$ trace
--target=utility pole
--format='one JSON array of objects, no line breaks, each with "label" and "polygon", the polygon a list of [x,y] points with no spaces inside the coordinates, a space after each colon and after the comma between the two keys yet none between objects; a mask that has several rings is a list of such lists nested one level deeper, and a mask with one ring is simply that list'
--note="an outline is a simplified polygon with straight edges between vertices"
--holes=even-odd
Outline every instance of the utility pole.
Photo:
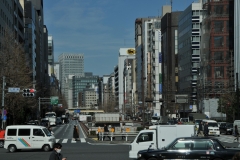
[{"label": "utility pole", "polygon": [[4,125],[6,120],[4,120],[4,107],[5,103],[4,105],[5,90],[5,76],[3,76],[3,80],[2,93],[2,129],[5,129],[5,125]]},{"label": "utility pole", "polygon": [[237,98],[236,96],[237,100],[237,119],[239,120],[240,119],[240,115],[239,110],[240,112],[239,105],[239,91],[238,78],[238,73],[236,73],[236,94]]}]

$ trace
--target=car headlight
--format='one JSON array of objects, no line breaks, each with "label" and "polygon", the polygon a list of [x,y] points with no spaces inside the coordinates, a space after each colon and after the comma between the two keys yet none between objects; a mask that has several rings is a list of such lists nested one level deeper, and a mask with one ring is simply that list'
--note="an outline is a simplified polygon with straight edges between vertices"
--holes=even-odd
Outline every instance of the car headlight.
[{"label": "car headlight", "polygon": [[142,156],[141,154],[138,154],[138,158]]}]

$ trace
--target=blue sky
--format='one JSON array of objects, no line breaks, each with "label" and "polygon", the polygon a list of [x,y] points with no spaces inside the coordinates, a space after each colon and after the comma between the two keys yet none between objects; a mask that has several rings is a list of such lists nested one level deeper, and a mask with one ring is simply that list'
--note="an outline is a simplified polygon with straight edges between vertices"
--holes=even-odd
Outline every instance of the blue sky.
[{"label": "blue sky", "polygon": [[[170,5],[170,0],[44,0],[44,22],[48,29],[48,33],[53,36],[54,42],[54,51],[55,61],[58,61],[58,56],[62,53],[80,53],[84,54],[84,72],[93,72],[94,75],[99,75],[99,76],[111,74],[118,61],[119,48],[127,48],[129,47],[134,48],[134,24],[136,18],[143,18],[162,15],[162,5]],[[194,0],[173,0],[173,11],[182,11],[188,7]]]}]

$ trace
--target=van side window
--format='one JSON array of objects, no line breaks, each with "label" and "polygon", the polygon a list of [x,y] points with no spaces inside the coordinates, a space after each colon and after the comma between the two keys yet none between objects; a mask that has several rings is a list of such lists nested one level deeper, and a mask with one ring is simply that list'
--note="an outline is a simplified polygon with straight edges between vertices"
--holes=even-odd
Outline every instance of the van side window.
[{"label": "van side window", "polygon": [[33,129],[33,135],[36,136],[43,136],[44,134],[41,129]]},{"label": "van side window", "polygon": [[30,136],[30,129],[19,129],[18,136]]},{"label": "van side window", "polygon": [[16,136],[17,130],[18,129],[8,129],[7,135],[10,136]]}]

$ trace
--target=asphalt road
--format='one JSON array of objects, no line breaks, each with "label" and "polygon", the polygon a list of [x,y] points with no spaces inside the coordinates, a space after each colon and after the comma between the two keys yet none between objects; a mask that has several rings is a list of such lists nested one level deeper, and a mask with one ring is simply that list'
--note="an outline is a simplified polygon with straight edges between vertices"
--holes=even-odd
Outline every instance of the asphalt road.
[{"label": "asphalt road", "polygon": [[[62,152],[63,156],[70,160],[97,160],[95,159],[102,160],[110,159],[121,160],[128,160],[129,144],[124,141],[116,141],[111,142],[107,140],[103,142],[99,142],[85,137],[82,131],[78,122],[76,121],[69,121],[71,123],[54,127],[53,128],[54,134],[57,141],[63,145]],[[18,160],[22,159],[27,160],[47,160],[51,152],[45,152],[41,150],[32,150],[18,151],[14,153],[9,153],[5,148],[0,148],[0,160]],[[234,142],[234,137],[230,135],[222,135],[219,137],[217,137],[225,146],[230,147],[238,147],[239,143]],[[78,125],[80,132],[80,141],[76,141],[78,142],[72,140],[73,130],[73,125]]]}]

